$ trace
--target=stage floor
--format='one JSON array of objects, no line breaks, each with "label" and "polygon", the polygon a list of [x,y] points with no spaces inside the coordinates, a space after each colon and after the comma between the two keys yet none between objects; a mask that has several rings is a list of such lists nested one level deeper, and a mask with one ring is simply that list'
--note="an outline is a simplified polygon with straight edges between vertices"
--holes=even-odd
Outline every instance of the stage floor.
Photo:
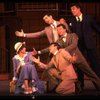
[{"label": "stage floor", "polygon": [[[99,96],[100,95],[100,91],[97,91],[90,80],[85,80],[85,84],[84,91],[82,93],[75,95],[72,96],[78,96],[76,95],[81,96]],[[9,80],[4,80],[0,81],[0,96],[15,96],[15,95],[10,93],[9,88]],[[46,93],[41,96],[59,96],[57,94],[53,93]],[[20,95],[23,96],[25,95]],[[32,96],[31,94],[30,96]]]}]

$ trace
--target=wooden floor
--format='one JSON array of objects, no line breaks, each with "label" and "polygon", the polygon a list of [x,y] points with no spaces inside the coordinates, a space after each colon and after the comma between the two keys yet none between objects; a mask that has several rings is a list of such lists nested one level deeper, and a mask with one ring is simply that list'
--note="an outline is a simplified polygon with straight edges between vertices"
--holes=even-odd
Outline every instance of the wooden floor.
[{"label": "wooden floor", "polygon": [[[90,80],[89,79],[85,79],[85,84],[84,91],[82,93],[75,95],[67,96],[63,96],[63,97],[58,95],[54,93],[46,93],[40,96],[28,95],[29,96],[21,95],[17,96],[18,97],[24,97],[25,99],[28,98],[34,99],[35,98],[41,98],[43,100],[46,98],[48,98],[46,100],[50,98],[59,98],[57,99],[62,98],[66,98],[66,97],[70,98],[70,97],[75,99],[75,97],[79,97],[77,98],[81,97],[79,98],[87,97],[91,97],[89,98],[93,97],[92,100],[95,96],[96,98],[100,96],[100,91],[97,91]],[[9,90],[9,80],[8,75],[0,75],[0,96],[5,97],[9,98],[8,97],[8,96],[12,98],[15,97],[16,97],[15,95],[10,93]]]}]

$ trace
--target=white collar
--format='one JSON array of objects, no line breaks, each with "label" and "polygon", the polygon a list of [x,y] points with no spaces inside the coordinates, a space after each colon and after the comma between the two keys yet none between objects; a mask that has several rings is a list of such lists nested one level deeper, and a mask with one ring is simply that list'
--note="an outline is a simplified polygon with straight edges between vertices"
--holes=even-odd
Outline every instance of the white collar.
[{"label": "white collar", "polygon": [[65,35],[64,33],[64,37],[67,37],[67,32]]},{"label": "white collar", "polygon": [[57,22],[55,20],[50,26],[53,28],[57,27]]},{"label": "white collar", "polygon": [[14,56],[16,57],[15,58],[21,61],[23,61],[27,54],[27,51],[26,53],[23,57],[22,59],[18,54]]},{"label": "white collar", "polygon": [[[76,20],[79,21],[79,19],[80,19],[80,21],[82,21],[82,14],[79,17],[78,16],[76,16]],[[80,18],[78,19],[78,18]]]},{"label": "white collar", "polygon": [[54,55],[55,55],[59,52],[57,51],[59,50],[55,51]]}]

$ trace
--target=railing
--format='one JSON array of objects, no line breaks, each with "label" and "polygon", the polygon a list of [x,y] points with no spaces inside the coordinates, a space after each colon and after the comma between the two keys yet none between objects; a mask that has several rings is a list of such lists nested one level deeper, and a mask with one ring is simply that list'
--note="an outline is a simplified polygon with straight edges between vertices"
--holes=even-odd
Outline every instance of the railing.
[{"label": "railing", "polygon": [[8,67],[9,69],[8,64],[9,66],[8,57],[8,50],[4,48],[0,48],[0,73],[8,73]]}]

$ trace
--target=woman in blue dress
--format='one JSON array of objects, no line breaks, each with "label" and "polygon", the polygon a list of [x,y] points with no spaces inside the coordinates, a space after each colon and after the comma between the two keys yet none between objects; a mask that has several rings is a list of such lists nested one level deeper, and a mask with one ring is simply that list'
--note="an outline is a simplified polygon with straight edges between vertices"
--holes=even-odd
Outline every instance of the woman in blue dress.
[{"label": "woman in blue dress", "polygon": [[26,52],[25,42],[17,42],[14,47],[16,51],[16,55],[12,58],[13,64],[13,68],[14,76],[12,82],[15,83],[16,83],[16,85],[15,94],[19,94],[21,93],[28,94],[32,93],[37,92],[41,94],[44,93],[44,85],[43,81],[39,79],[36,68],[35,67],[34,61],[33,63],[32,60],[31,60],[33,56],[32,57],[32,52]]}]

